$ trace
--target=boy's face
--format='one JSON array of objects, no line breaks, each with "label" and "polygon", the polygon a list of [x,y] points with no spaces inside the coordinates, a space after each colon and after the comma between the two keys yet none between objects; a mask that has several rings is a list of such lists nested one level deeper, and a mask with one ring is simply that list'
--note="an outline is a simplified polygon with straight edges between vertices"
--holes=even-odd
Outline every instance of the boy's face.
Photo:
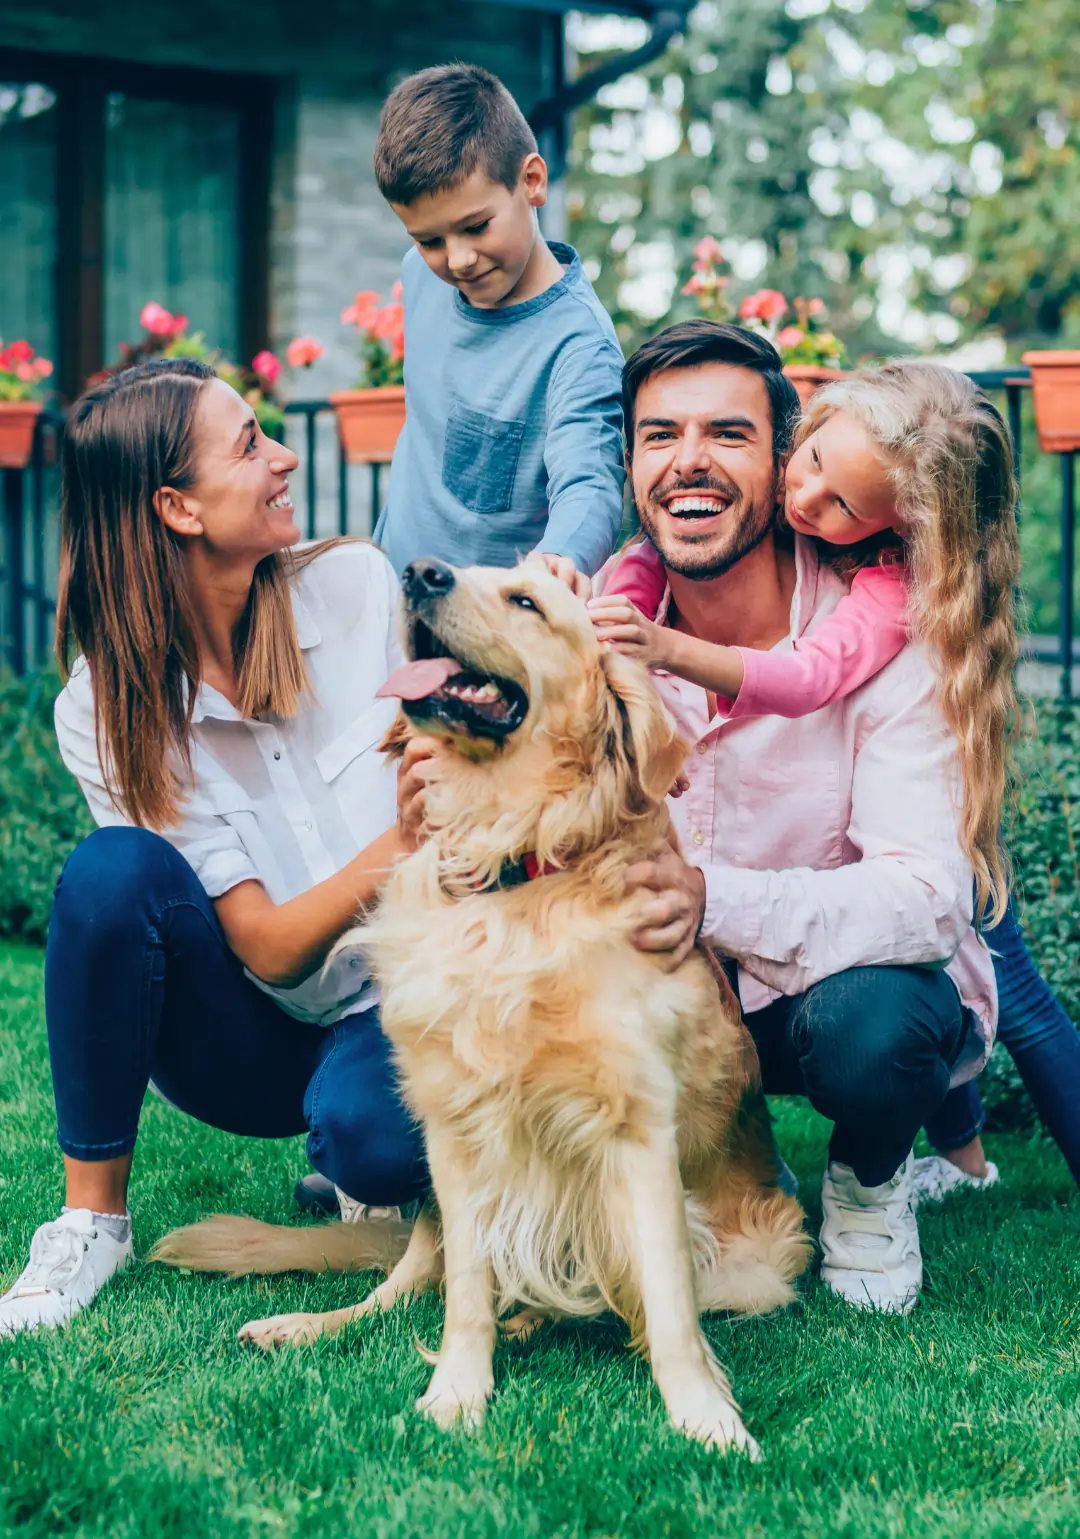
[{"label": "boy's face", "polygon": [[460,183],[423,196],[408,204],[391,204],[431,270],[439,278],[459,290],[470,305],[480,308],[493,308],[513,302],[538,245],[538,229],[534,210],[546,203],[547,167],[538,153],[525,159],[518,182],[512,190],[490,179],[479,167]]}]

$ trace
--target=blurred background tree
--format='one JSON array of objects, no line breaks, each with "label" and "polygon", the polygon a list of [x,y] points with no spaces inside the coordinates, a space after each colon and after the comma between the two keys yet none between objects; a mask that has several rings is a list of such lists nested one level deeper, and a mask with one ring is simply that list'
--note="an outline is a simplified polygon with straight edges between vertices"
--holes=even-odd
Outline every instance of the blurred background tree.
[{"label": "blurred background tree", "polygon": [[[681,295],[697,240],[717,236],[731,268],[734,300],[762,286],[826,300],[831,324],[855,361],[868,355],[927,353],[977,369],[1017,361],[1027,346],[1080,346],[1080,15],[1074,0],[706,0],[693,9],[684,38],[649,69],[623,78],[576,115],[567,196],[571,235],[627,349],[666,322],[695,312],[694,300]],[[1056,624],[1060,489],[1057,463],[1029,452],[1025,469],[1025,588],[1033,630],[1050,632]],[[583,70],[642,41],[645,24],[618,17],[578,16],[568,31]],[[1029,404],[1024,425],[1026,447],[1035,447]]]}]

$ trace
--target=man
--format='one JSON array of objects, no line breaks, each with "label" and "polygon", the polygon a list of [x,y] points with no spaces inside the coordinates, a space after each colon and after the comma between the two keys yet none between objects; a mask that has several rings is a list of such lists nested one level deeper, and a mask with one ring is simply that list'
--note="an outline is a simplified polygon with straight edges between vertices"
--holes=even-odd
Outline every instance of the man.
[{"label": "man", "polygon": [[[960,848],[953,741],[936,702],[934,668],[924,649],[912,643],[873,679],[842,701],[803,718],[760,717],[728,722],[699,687],[659,673],[656,680],[694,747],[686,767],[690,787],[671,807],[688,863],[671,854],[632,870],[631,881],[657,890],[638,944],[681,957],[698,935],[730,961],[769,1093],[801,1093],[834,1125],[823,1191],[822,1279],[851,1303],[905,1313],[916,1303],[922,1282],[921,1252],[912,1203],[912,1142],[919,1127],[941,1104],[952,1080],[967,1078],[984,1060],[997,1016],[992,961],[971,927],[972,871]],[[623,371],[628,468],[638,517],[662,558],[669,587],[663,622],[709,642],[763,649],[789,647],[833,609],[846,589],[834,572],[818,563],[813,542],[782,533],[783,463],[798,405],[773,346],[754,334],[706,320],[673,326],[638,349]]]}]

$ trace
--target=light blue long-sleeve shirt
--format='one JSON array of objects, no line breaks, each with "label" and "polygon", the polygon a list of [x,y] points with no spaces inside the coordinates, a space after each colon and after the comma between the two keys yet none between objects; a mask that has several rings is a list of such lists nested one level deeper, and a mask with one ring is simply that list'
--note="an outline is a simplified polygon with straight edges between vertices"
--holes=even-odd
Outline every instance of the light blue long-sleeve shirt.
[{"label": "light blue long-sleeve shirt", "polygon": [[415,248],[404,259],[406,423],[393,456],[388,499],[375,534],[398,573],[412,560],[429,554],[457,564],[513,565],[531,549],[569,555],[581,569],[593,574],[613,551],[622,524],[623,460],[621,389],[622,355],[612,326],[571,247],[551,242],[551,250],[567,270],[556,284],[529,301],[499,309],[475,308],[430,271]]}]

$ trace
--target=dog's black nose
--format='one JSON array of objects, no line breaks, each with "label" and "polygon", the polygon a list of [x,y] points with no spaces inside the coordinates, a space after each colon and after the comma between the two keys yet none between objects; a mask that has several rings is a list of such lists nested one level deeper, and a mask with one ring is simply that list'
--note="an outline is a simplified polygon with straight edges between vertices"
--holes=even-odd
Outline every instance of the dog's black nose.
[{"label": "dog's black nose", "polygon": [[402,573],[402,585],[405,595],[411,600],[442,597],[452,589],[455,583],[454,569],[446,563],[435,558],[422,558],[408,564]]}]

